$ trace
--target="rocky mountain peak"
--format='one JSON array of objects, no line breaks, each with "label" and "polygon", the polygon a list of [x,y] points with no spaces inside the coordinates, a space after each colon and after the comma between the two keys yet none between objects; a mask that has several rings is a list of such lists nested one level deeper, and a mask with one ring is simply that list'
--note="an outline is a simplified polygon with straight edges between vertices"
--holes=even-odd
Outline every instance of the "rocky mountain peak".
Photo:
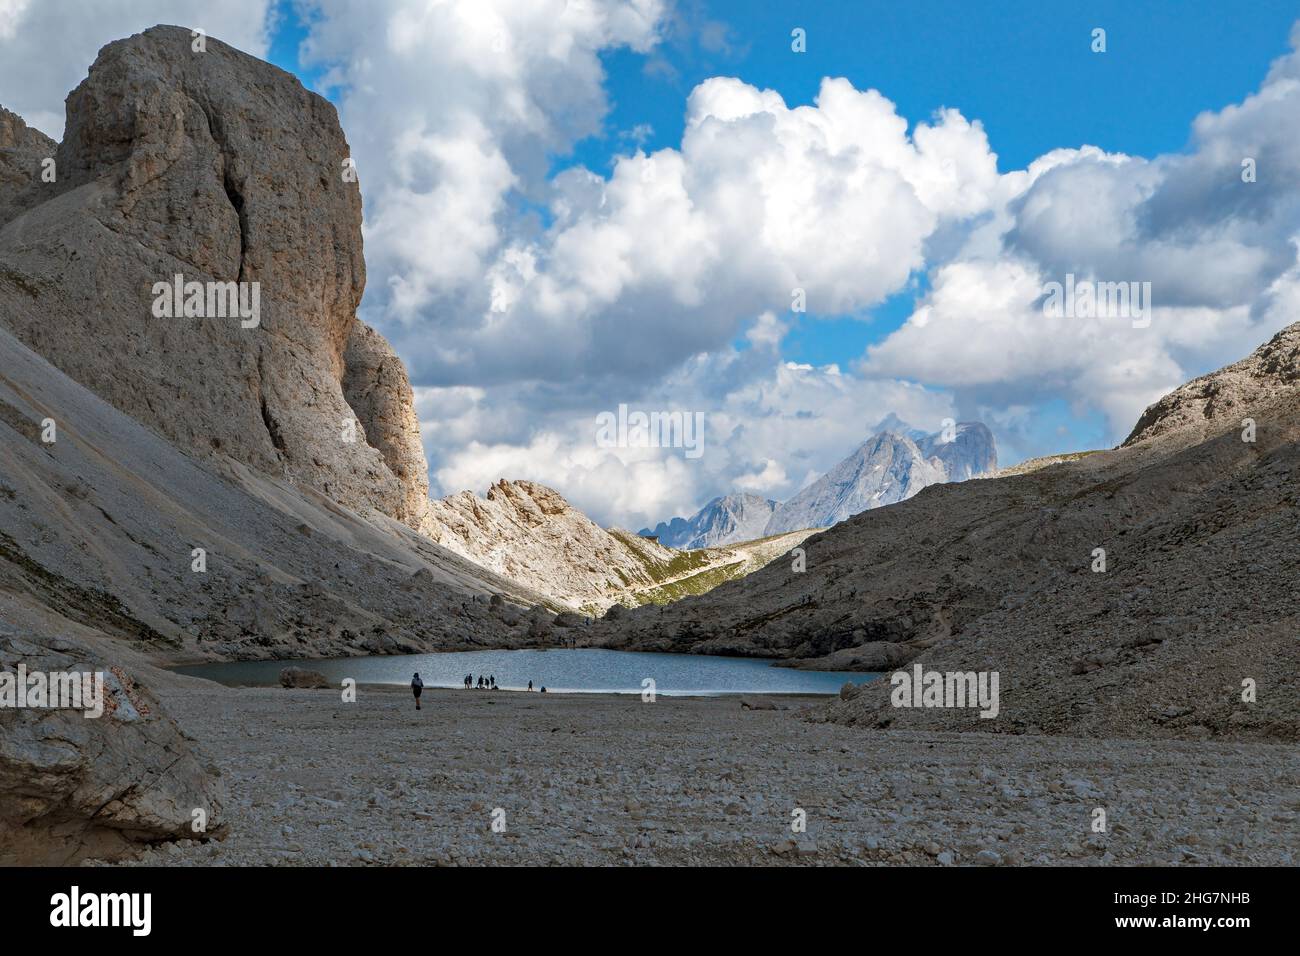
[{"label": "rocky mountain peak", "polygon": [[[350,507],[383,512],[416,527],[426,506],[427,476],[407,374],[387,343],[355,317],[365,284],[359,184],[343,170],[350,153],[333,106],[283,71],[211,38],[196,52],[188,29],[162,26],[104,46],[85,80],[68,96],[66,133],[56,152],[56,181],[43,183],[34,159],[50,145],[9,113],[0,120],[0,137],[15,143],[0,162],[0,179],[27,183],[0,210],[0,318],[23,342],[121,409],[196,455],[224,457],[310,487]],[[229,284],[257,314],[214,308],[213,291]],[[186,302],[160,317],[158,295],[179,281]],[[200,295],[192,301],[187,283],[199,283]]]},{"label": "rocky mountain peak", "polygon": [[653,529],[642,529],[641,536],[655,536],[661,544],[674,548],[693,549],[716,547],[754,540],[763,536],[764,529],[779,502],[749,493],[734,493],[713,498],[702,509],[689,519],[675,518],[668,522],[662,522]]},{"label": "rocky mountain peak", "polygon": [[46,168],[45,163],[55,157],[58,145],[43,133],[27,126],[21,117],[0,107],[0,226],[18,216],[38,200],[42,174]]},{"label": "rocky mountain peak", "polygon": [[1242,360],[1190,381],[1169,393],[1146,409],[1123,444],[1130,446],[1177,432],[1190,431],[1206,436],[1225,427],[1240,426],[1241,421],[1251,415],[1251,410],[1300,385],[1300,322],[1286,327]]},{"label": "rocky mountain peak", "polygon": [[955,434],[949,435],[942,431],[923,437],[917,441],[917,445],[923,455],[932,461],[939,462],[948,481],[962,481],[975,477],[991,475],[998,470],[995,439],[987,426],[980,422],[962,422],[955,425]]},{"label": "rocky mountain peak", "polygon": [[871,434],[879,434],[885,432],[891,432],[901,436],[908,437],[915,441],[923,438],[928,434],[921,429],[915,427],[904,421],[895,412],[891,412],[876,425]]},{"label": "rocky mountain peak", "polygon": [[947,480],[941,464],[927,458],[912,439],[888,429],[871,436],[850,455],[815,482],[776,509],[765,530],[768,535],[806,528],[831,526],[865,510],[905,500],[928,485]]}]

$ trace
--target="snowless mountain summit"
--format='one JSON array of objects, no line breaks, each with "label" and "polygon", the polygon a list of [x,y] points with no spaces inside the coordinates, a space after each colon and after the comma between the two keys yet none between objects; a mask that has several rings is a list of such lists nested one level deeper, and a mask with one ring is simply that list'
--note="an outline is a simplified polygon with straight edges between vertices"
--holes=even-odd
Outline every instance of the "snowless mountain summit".
[{"label": "snowless mountain summit", "polygon": [[720,546],[754,540],[764,536],[764,530],[774,511],[779,505],[778,501],[747,493],[734,493],[712,499],[702,509],[689,519],[675,517],[669,522],[661,522],[653,529],[642,529],[639,535],[656,537],[660,544],[679,549],[694,549]]},{"label": "snowless mountain summit", "polygon": [[[867,510],[805,540],[806,568],[801,574],[783,561],[652,614],[639,610],[603,624],[595,638],[608,648],[783,657],[798,667],[891,672],[895,669],[1000,673],[1002,702],[999,720],[985,720],[970,708],[896,708],[890,680],[849,687],[812,717],[860,726],[1131,737],[1300,739],[1300,617],[1293,584],[1300,575],[1300,482],[1300,323],[1295,323],[1241,360],[1174,390],[1147,409],[1124,444],[1114,449],[1068,454],[1025,463],[987,480],[936,484],[894,507]],[[1272,691],[1243,699],[1243,687],[1257,683]]]},{"label": "snowless mountain summit", "polygon": [[932,434],[911,426],[892,412],[873,429],[872,437],[817,481],[783,504],[748,492],[715,497],[691,518],[678,517],[638,532],[644,537],[652,536],[668,547],[686,549],[726,546],[793,531],[830,526],[863,511],[908,499],[930,484],[990,475],[997,470],[996,446],[990,430],[980,422],[961,423]]},{"label": "snowless mountain summit", "polygon": [[776,509],[763,531],[767,536],[803,528],[829,527],[862,512],[908,499],[929,485],[992,474],[997,468],[996,446],[989,428],[978,422],[961,423],[932,434],[921,433],[892,414],[879,424],[871,437],[825,475]]}]

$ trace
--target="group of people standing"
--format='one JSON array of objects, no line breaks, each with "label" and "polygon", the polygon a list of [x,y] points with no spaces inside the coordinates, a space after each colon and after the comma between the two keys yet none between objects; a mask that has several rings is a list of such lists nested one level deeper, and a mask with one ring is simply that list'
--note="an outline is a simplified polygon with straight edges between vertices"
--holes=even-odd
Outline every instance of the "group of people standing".
[{"label": "group of people standing", "polygon": [[[464,676],[463,685],[465,689],[475,688],[480,689],[499,689],[494,675],[480,675],[476,678],[471,673]],[[424,684],[418,672],[413,674],[411,686],[417,710],[421,709],[421,697]],[[533,681],[529,680],[527,690],[531,692],[534,688]],[[540,688],[541,693],[547,693],[544,686]]]}]

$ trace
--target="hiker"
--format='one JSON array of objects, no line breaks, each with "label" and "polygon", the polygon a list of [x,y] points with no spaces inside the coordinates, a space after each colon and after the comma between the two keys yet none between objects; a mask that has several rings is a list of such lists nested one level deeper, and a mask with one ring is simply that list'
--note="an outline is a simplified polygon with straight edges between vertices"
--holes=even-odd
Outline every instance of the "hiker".
[{"label": "hiker", "polygon": [[417,710],[421,709],[420,699],[423,687],[423,683],[417,671],[413,676],[411,686]]},{"label": "hiker", "polygon": [[540,687],[540,693],[544,693],[543,694],[547,692],[545,686]]},{"label": "hiker", "polygon": [[531,692],[534,688],[533,681],[529,680],[527,687],[527,690]]}]

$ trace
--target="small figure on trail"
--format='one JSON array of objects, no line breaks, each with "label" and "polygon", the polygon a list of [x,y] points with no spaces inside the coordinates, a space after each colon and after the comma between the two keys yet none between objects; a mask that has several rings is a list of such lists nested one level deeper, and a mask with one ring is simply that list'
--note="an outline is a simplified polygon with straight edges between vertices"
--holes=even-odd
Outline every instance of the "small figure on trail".
[{"label": "small figure on trail", "polygon": [[415,672],[411,683],[411,687],[417,710],[421,709],[420,699],[423,688],[423,683],[418,672]]}]

